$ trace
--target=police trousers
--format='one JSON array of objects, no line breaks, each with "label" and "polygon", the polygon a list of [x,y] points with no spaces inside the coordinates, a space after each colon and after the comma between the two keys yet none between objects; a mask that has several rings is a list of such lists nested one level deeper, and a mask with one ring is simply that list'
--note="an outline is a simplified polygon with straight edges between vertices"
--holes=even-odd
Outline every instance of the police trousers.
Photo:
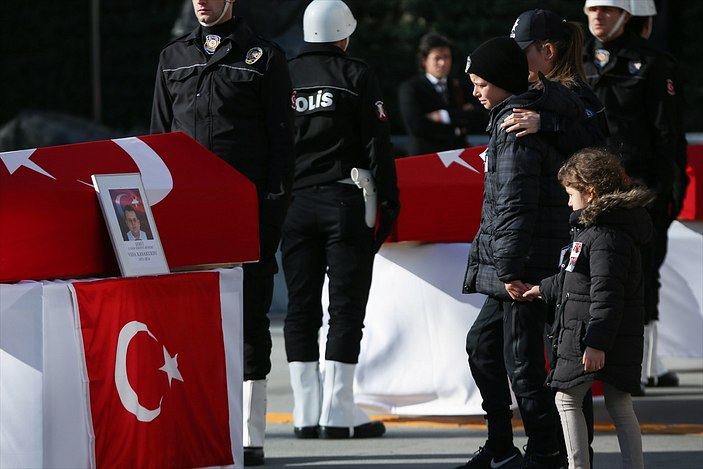
[{"label": "police trousers", "polygon": [[512,445],[511,400],[508,376],[512,386],[528,438],[527,452],[542,455],[550,455],[559,451],[561,430],[552,392],[545,384],[546,374],[543,338],[547,306],[541,301],[523,302],[505,301],[488,296],[467,336],[466,346],[471,372],[483,399],[482,406],[485,412],[488,426],[488,448],[501,450]]},{"label": "police trousers", "polygon": [[[272,343],[268,313],[272,303],[274,280],[278,267],[275,256],[280,241],[283,209],[278,207],[272,210],[268,203],[259,199],[259,261],[255,263],[244,263],[243,268],[243,375],[244,381],[265,379],[271,369],[271,358]],[[278,204],[285,205],[281,200]]]},{"label": "police trousers", "polygon": [[371,281],[374,254],[373,249],[373,230],[366,226],[364,219],[364,204],[362,191],[353,185],[340,183],[296,189],[284,223],[281,247],[282,263],[288,291],[288,307],[284,325],[285,348],[288,361],[316,362],[319,358],[318,336],[323,320],[322,292],[326,274],[328,278],[329,320],[325,351],[325,359],[352,364],[358,363],[363,325]]}]

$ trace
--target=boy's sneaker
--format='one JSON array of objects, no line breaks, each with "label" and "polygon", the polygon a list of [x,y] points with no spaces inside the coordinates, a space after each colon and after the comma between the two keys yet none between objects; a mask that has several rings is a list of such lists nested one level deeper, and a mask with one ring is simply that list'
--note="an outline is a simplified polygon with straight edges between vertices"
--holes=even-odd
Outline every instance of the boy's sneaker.
[{"label": "boy's sneaker", "polygon": [[473,456],[466,464],[457,467],[456,469],[515,469],[519,468],[523,458],[519,449],[514,447],[511,451],[503,455],[498,456],[486,447],[480,447],[478,451]]}]

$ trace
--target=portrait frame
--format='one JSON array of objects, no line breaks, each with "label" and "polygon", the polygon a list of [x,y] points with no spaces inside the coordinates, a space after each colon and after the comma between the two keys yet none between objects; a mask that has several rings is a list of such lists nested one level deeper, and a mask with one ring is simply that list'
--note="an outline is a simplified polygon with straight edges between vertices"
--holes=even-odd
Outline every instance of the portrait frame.
[{"label": "portrait frame", "polygon": [[127,277],[166,274],[170,273],[154,218],[149,204],[140,173],[125,173],[121,174],[93,174],[91,177],[122,276]]}]

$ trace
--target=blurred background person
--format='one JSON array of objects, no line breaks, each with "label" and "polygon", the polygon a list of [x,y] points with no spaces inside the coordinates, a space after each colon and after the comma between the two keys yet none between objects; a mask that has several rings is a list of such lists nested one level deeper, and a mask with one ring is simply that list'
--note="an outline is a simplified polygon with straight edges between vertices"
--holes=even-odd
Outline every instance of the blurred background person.
[{"label": "blurred background person", "polygon": [[467,133],[484,134],[487,123],[487,113],[471,95],[469,81],[450,76],[453,60],[453,47],[451,41],[441,34],[431,32],[422,37],[418,46],[417,57],[421,73],[401,83],[398,93],[398,102],[402,117],[408,136],[407,155],[412,156],[468,147]]},{"label": "blurred background person", "polygon": [[[678,61],[671,54],[652,47],[652,52],[658,54],[668,67],[672,82],[671,88],[673,95],[675,109],[673,115],[676,127],[676,146],[673,152],[674,158],[674,167],[670,214],[670,222],[676,219],[681,212],[689,180],[686,170],[687,162],[687,143],[684,126],[685,106],[684,90]],[[642,373],[642,384],[646,386],[678,386],[678,377],[673,371],[669,371],[658,356],[657,348],[658,336],[657,332],[658,308],[649,308],[645,326],[645,343]],[[636,35],[641,36],[651,46],[648,41],[653,30],[654,17],[657,13],[655,2],[651,0],[632,0],[630,5],[632,17],[626,24],[626,28]],[[661,265],[665,258],[667,250],[667,243],[658,247],[659,256],[662,260],[654,260]]]}]

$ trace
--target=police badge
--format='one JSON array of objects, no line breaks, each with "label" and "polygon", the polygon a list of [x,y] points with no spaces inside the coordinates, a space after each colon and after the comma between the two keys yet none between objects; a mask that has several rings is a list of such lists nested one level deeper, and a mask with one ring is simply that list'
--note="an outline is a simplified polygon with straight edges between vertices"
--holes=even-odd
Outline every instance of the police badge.
[{"label": "police badge", "polygon": [[610,52],[608,50],[604,49],[596,49],[595,52],[595,61],[594,59],[595,64],[599,66],[600,67],[604,67],[609,61],[610,56]]},{"label": "police badge", "polygon": [[205,38],[204,48],[205,52],[211,55],[214,54],[221,41],[221,37],[217,35],[209,34]]},{"label": "police badge", "polygon": [[262,49],[258,47],[254,47],[249,50],[246,55],[245,62],[249,65],[253,64],[260,59],[263,55],[263,51]]},{"label": "police badge", "polygon": [[634,75],[634,74],[638,73],[640,69],[642,66],[642,62],[637,60],[633,60],[628,63],[628,67],[629,73]]}]

